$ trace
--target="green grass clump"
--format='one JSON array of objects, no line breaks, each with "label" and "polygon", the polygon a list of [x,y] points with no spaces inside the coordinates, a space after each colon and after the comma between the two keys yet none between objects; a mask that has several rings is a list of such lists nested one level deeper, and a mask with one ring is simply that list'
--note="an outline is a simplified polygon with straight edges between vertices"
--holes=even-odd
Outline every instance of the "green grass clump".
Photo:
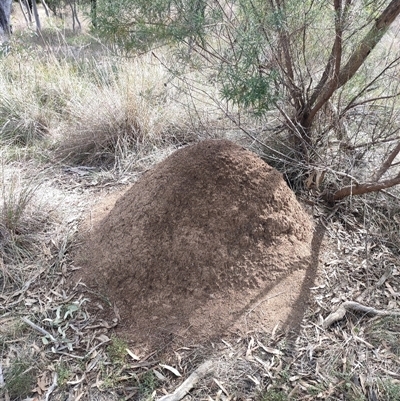
[{"label": "green grass clump", "polygon": [[94,59],[89,62],[76,64],[76,72],[80,77],[83,90],[69,104],[69,117],[60,125],[58,153],[61,159],[73,164],[98,165],[105,167],[113,167],[124,158],[140,153],[144,149],[150,150],[173,143],[178,138],[189,138],[182,111],[167,102],[166,89],[163,84],[167,79],[166,74],[147,57],[131,62],[117,61],[111,57],[100,62]]},{"label": "green grass clump", "polygon": [[[0,142],[7,145],[26,146],[31,145],[49,136],[51,121],[51,115],[50,110],[41,104],[41,92],[38,87],[39,82],[45,78],[39,66],[35,67],[39,69],[31,69],[35,64],[35,59],[32,60],[32,65],[22,70],[21,65],[21,60],[17,60],[11,55],[4,60],[0,60],[1,67],[5,72],[0,75]],[[16,66],[18,61],[19,68]]]},{"label": "green grass clump", "polygon": [[[85,44],[79,45],[79,36],[63,37],[61,30],[53,29],[44,30],[44,35],[37,44],[28,33],[13,37],[9,53],[0,60],[2,71],[0,75],[0,143],[9,145],[10,151],[14,148],[40,146],[43,153],[47,149],[57,161],[63,164],[92,165],[108,169],[119,167],[123,164],[132,165],[132,160],[141,159],[155,149],[192,141],[197,138],[190,127],[188,111],[181,105],[182,97],[175,88],[170,85],[171,77],[154,57],[146,55],[133,59],[122,59],[94,40],[91,44],[88,36],[84,36]],[[71,38],[76,42],[73,46],[67,43]]]},{"label": "green grass clump", "polygon": [[32,389],[35,383],[35,369],[33,366],[33,362],[28,358],[20,357],[14,360],[4,373],[5,389],[12,400],[22,399],[24,397],[28,396]]},{"label": "green grass clump", "polygon": [[374,322],[367,332],[367,338],[375,347],[379,347],[388,349],[394,354],[398,357],[400,357],[400,343],[399,339],[400,325],[400,317],[394,316],[387,316],[380,319]]},{"label": "green grass clump", "polygon": [[22,99],[17,99],[7,98],[3,96],[1,105],[0,106],[0,124],[1,128],[0,135],[1,142],[8,144],[25,146],[33,143],[37,140],[44,138],[48,132],[47,122],[38,109],[33,109],[36,105]]},{"label": "green grass clump", "polygon": [[395,382],[391,380],[384,380],[380,382],[381,391],[381,397],[383,398],[379,398],[383,401],[400,401],[400,384]]},{"label": "green grass clump", "polygon": [[56,370],[57,376],[57,384],[60,388],[64,388],[67,386],[67,382],[70,378],[71,374],[71,370],[70,369],[66,364],[62,363],[61,363],[57,366]]},{"label": "green grass clump", "polygon": [[139,395],[139,399],[142,400],[148,400],[157,387],[158,382],[156,377],[153,372],[149,370],[139,377],[138,389]]},{"label": "green grass clump", "polygon": [[260,401],[286,401],[289,399],[287,394],[281,390],[281,391],[274,389],[270,389],[272,390],[268,390],[261,395]]},{"label": "green grass clump", "polygon": [[117,337],[113,337],[111,340],[111,344],[107,347],[107,353],[111,362],[114,364],[123,364],[127,355],[127,351],[128,345],[126,341],[122,339]]}]

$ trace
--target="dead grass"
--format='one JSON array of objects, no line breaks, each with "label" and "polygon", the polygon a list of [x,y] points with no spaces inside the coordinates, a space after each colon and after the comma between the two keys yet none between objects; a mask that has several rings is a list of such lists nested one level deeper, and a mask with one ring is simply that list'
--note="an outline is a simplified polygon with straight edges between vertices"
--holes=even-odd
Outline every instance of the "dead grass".
[{"label": "dead grass", "polygon": [[[37,252],[38,240],[42,231],[49,225],[48,218],[41,209],[40,201],[35,197],[39,184],[38,180],[27,179],[18,174],[10,173],[3,169],[2,174],[2,184],[0,188],[0,227],[1,243],[0,254],[3,261],[7,264],[18,265],[25,260],[31,260],[31,257]],[[12,271],[12,269],[3,269],[3,280],[10,279],[14,281],[20,279],[19,275]],[[24,277],[20,280],[24,281]]]},{"label": "dead grass", "polygon": [[93,62],[92,70],[84,73],[91,75],[92,83],[86,86],[87,90],[80,98],[70,103],[70,116],[59,132],[60,140],[59,152],[62,158],[69,163],[120,167],[135,155],[141,158],[144,153],[151,153],[156,149],[193,141],[196,137],[184,111],[178,108],[173,99],[169,99],[164,84],[168,78],[157,61],[149,55],[130,62],[113,60],[105,60],[101,63]]},{"label": "dead grass", "polygon": [[46,116],[42,111],[35,97],[32,92],[28,93],[30,89],[2,80],[0,83],[0,96],[1,100],[0,111],[0,141],[9,145],[28,145],[46,136],[49,128]]}]

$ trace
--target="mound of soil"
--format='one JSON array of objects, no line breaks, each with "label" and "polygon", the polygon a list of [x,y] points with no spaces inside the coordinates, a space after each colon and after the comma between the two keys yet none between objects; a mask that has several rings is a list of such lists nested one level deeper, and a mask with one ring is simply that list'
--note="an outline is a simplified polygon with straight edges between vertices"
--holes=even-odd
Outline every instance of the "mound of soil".
[{"label": "mound of soil", "polygon": [[82,268],[78,275],[87,284],[109,298],[118,308],[125,333],[140,343],[156,343],[174,339],[187,344],[239,331],[269,330],[279,322],[287,324],[302,310],[309,284],[313,280],[306,273],[310,263],[312,229],[309,219],[279,173],[254,154],[229,141],[221,140],[207,140],[179,150],[149,171],[117,200],[114,207],[97,221],[84,240],[76,261]]}]

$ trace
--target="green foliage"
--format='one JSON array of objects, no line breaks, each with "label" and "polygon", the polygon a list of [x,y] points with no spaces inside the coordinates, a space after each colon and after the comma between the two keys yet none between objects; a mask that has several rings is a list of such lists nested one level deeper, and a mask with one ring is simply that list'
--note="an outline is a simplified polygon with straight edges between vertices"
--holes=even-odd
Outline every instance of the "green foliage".
[{"label": "green foliage", "polygon": [[235,104],[243,106],[246,108],[252,108],[257,116],[270,109],[278,97],[272,86],[275,74],[272,72],[265,76],[254,68],[245,69],[245,65],[228,65],[223,74],[227,77],[223,82],[221,92],[223,98]]},{"label": "green foliage", "polygon": [[252,9],[249,9],[247,15],[242,24],[238,26],[233,34],[235,39],[231,47],[224,50],[224,58],[225,62],[221,63],[219,75],[221,86],[222,97],[227,100],[247,108],[253,108],[258,115],[270,109],[279,96],[275,86],[278,76],[278,70],[267,67],[269,61],[267,56],[261,50],[266,48],[268,44],[264,36],[259,34],[263,25],[250,17]]},{"label": "green foliage", "polygon": [[146,50],[159,43],[169,43],[173,41],[184,41],[202,37],[204,33],[205,14],[204,14],[205,0],[184,1],[158,0],[150,2],[146,0],[121,0],[114,2],[99,0],[97,6],[97,31],[110,40],[121,45],[127,49]]},{"label": "green foliage", "polygon": [[264,50],[269,47],[266,37],[260,33],[271,27],[280,27],[282,16],[264,14],[267,7],[260,2],[238,1],[238,15],[233,24],[227,25],[226,14],[222,4],[211,4],[204,0],[189,1],[159,0],[150,3],[145,0],[121,0],[117,2],[100,1],[97,8],[98,33],[129,51],[144,51],[163,44],[181,43],[187,46],[187,51],[180,54],[178,58],[178,64],[192,62],[187,56],[193,48],[206,49],[213,59],[215,55],[216,68],[219,69],[218,77],[222,85],[221,89],[222,97],[231,103],[254,109],[257,114],[265,113],[277,99],[276,82],[277,70],[269,67]]},{"label": "green foliage", "polygon": [[[146,51],[166,44],[171,49],[180,48],[177,63],[181,71],[190,72],[194,67],[193,59],[203,57],[204,65],[198,69],[210,68],[211,74],[220,91],[222,98],[231,104],[249,109],[259,115],[263,115],[281,101],[287,118],[296,120],[287,124],[292,135],[297,125],[306,127],[302,135],[310,137],[305,141],[312,145],[321,139],[317,136],[326,129],[307,130],[314,123],[307,120],[323,88],[332,78],[332,69],[336,55],[343,66],[370,29],[374,20],[383,10],[386,2],[343,3],[339,11],[323,2],[289,0],[282,3],[267,2],[260,0],[158,0],[150,2],[146,0],[121,0],[114,2],[99,0],[97,10],[98,34],[129,51]],[[357,97],[363,98],[366,80],[354,81],[347,94],[343,88],[339,98],[348,100]],[[340,55],[336,53],[332,56],[332,50],[338,28],[336,13],[340,11],[340,27],[343,31]],[[369,77],[377,72],[369,67],[362,73]],[[384,30],[378,33],[372,31],[373,42],[383,34]],[[322,108],[319,102],[316,111],[311,118]],[[323,97],[326,103],[332,93]],[[176,74],[177,68],[171,65],[171,69]],[[301,153],[306,151],[297,144]],[[325,70],[326,80],[321,79]],[[326,130],[331,129],[328,120]],[[186,45],[186,54],[182,50]]]}]

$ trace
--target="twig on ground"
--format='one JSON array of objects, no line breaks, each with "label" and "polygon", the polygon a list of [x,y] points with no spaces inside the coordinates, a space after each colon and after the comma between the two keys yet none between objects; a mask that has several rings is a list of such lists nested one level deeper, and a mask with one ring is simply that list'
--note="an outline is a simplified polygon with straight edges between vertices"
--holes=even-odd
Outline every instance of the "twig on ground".
[{"label": "twig on ground", "polygon": [[324,321],[322,325],[325,330],[327,328],[337,321],[343,319],[347,311],[350,310],[372,316],[400,316],[400,312],[378,310],[374,308],[365,306],[357,302],[351,301],[346,301],[334,312],[329,315]]},{"label": "twig on ground", "polygon": [[54,342],[57,342],[56,338],[50,333],[44,329],[32,322],[27,318],[26,317],[22,317],[21,320],[25,323],[29,325],[31,327],[45,336],[49,337],[50,340]]},{"label": "twig on ground", "polygon": [[48,389],[46,393],[45,400],[46,401],[48,401],[51,394],[55,389],[57,386],[58,375],[55,371],[53,377],[53,382],[51,386]]},{"label": "twig on ground", "polygon": [[163,396],[157,401],[178,401],[185,397],[198,381],[208,373],[214,371],[213,362],[209,360],[200,365],[179,387],[175,390],[173,394]]}]

